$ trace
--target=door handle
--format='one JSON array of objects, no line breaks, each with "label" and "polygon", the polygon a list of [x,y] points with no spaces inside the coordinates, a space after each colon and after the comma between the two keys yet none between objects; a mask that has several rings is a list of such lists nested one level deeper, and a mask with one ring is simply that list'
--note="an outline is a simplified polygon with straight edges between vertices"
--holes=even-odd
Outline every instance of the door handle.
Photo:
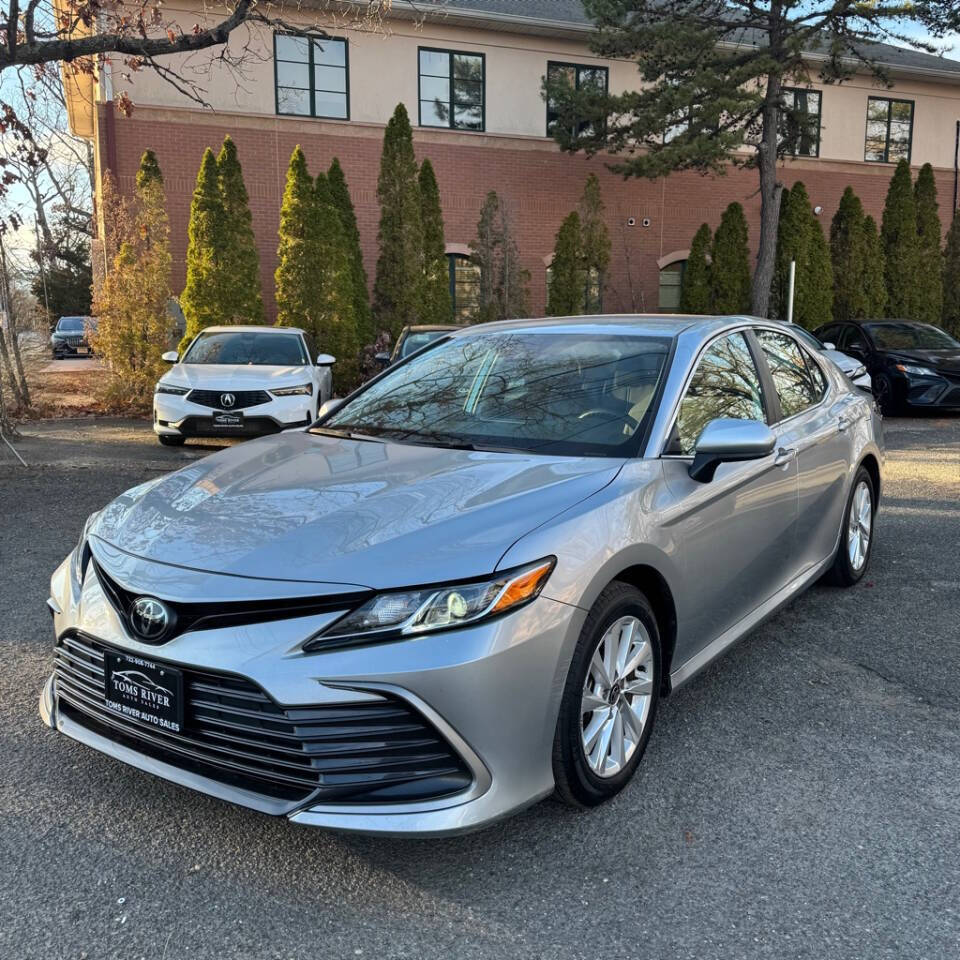
[{"label": "door handle", "polygon": [[793,461],[797,456],[797,448],[785,448],[781,447],[778,451],[774,463],[775,466],[783,466]]}]

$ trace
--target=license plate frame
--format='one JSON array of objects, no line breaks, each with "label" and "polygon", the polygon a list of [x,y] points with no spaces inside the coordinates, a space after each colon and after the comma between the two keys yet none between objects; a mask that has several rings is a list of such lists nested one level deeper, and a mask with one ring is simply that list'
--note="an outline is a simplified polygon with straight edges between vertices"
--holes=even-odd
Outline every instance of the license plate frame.
[{"label": "license plate frame", "polygon": [[177,734],[182,733],[184,720],[184,688],[183,673],[179,669],[151,661],[136,655],[114,651],[104,651],[104,675],[105,705],[110,712],[160,730]]},{"label": "license plate frame", "polygon": [[219,411],[212,414],[212,427],[218,430],[231,431],[242,430],[244,426],[244,414],[241,412],[231,412]]}]

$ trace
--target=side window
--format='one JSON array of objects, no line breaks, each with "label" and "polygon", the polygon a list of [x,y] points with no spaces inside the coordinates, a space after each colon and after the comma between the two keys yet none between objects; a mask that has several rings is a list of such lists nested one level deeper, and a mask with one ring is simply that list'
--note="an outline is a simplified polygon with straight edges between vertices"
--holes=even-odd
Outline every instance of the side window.
[{"label": "side window", "polygon": [[866,340],[860,330],[852,326],[846,326],[843,331],[841,339],[842,345],[838,347],[843,351],[855,353],[860,356],[865,356],[868,351]]},{"label": "side window", "polygon": [[737,333],[725,337],[712,344],[701,358],[680,406],[673,439],[668,452],[689,455],[693,453],[699,435],[709,422],[718,418],[757,420],[762,422],[766,420],[760,379],[749,347],[743,334]]},{"label": "side window", "polygon": [[817,403],[822,395],[817,389],[807,365],[801,348],[797,342],[787,335],[767,330],[756,330],[756,334],[768,364],[779,400],[783,417],[788,418]]},{"label": "side window", "polygon": [[827,387],[827,380],[819,364],[809,351],[801,345],[801,349],[813,382],[818,402],[825,395]]},{"label": "side window", "polygon": [[815,334],[823,344],[830,343],[837,345],[841,331],[840,327],[836,325],[828,325],[819,329]]}]

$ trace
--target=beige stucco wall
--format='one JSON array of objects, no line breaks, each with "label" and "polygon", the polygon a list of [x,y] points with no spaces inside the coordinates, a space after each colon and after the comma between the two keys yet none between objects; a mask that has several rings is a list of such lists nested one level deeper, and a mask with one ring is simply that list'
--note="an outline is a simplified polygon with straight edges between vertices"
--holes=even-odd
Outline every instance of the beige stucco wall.
[{"label": "beige stucco wall", "polygon": [[[334,35],[349,35],[351,124],[385,124],[398,101],[404,102],[415,124],[418,116],[418,45],[482,52],[486,55],[486,134],[545,139],[545,106],[539,91],[548,60],[554,59],[605,65],[610,69],[610,87],[615,93],[637,85],[637,70],[631,62],[600,60],[590,55],[586,42],[463,27],[441,21],[429,21],[420,26],[398,20],[389,25],[387,33],[361,33],[332,29]],[[915,165],[930,161],[935,167],[952,168],[954,161],[955,125],[960,116],[960,82],[900,80],[889,94],[877,87],[867,75],[840,85],[813,85],[822,89],[821,160],[863,161],[867,98],[875,94],[916,100],[912,160]],[[177,75],[197,82],[205,100],[217,112],[275,116],[275,104],[272,33],[268,28],[244,27],[230,38],[230,48],[236,57],[243,51],[243,67],[233,71],[214,61],[208,52],[174,58],[166,62]],[[183,108],[192,106],[190,100],[150,69],[125,78],[120,67],[112,71],[113,93],[128,91],[135,104]],[[175,6],[164,6],[164,15],[175,18],[186,31],[204,18],[180,0]]]}]

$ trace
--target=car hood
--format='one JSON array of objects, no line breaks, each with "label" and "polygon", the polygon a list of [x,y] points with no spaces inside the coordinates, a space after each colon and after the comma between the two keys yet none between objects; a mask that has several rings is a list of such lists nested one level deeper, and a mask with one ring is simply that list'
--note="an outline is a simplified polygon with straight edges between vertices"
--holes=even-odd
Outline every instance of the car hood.
[{"label": "car hood", "polygon": [[104,508],[90,533],[133,557],[205,571],[246,577],[361,585],[376,589],[471,578],[491,573],[506,550],[520,537],[611,482],[624,462],[620,459],[578,458],[467,451],[393,443],[369,442],[295,431],[235,446],[129,491]]},{"label": "car hood", "polygon": [[960,350],[956,349],[930,350],[899,350],[893,351],[888,351],[886,355],[893,362],[902,361],[921,365],[945,372],[960,372]]},{"label": "car hood", "polygon": [[310,368],[305,366],[227,365],[215,364],[176,364],[161,378],[161,382],[197,389],[232,390],[261,388],[265,389],[304,382],[310,377]]}]

